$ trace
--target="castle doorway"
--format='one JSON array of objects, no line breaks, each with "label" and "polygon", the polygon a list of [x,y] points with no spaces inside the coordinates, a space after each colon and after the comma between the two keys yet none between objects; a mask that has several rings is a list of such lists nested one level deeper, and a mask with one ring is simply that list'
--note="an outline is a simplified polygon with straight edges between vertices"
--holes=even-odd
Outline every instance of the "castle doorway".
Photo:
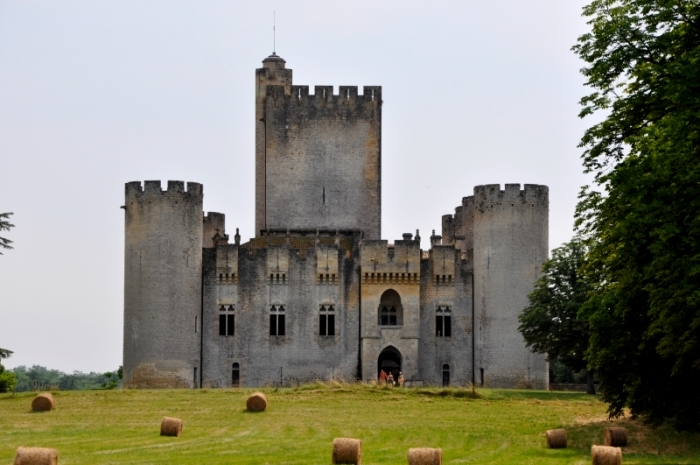
[{"label": "castle doorway", "polygon": [[387,374],[391,373],[395,381],[398,380],[399,373],[401,372],[401,367],[402,357],[399,351],[392,346],[389,346],[380,353],[378,360],[378,367],[377,378],[383,369]]}]

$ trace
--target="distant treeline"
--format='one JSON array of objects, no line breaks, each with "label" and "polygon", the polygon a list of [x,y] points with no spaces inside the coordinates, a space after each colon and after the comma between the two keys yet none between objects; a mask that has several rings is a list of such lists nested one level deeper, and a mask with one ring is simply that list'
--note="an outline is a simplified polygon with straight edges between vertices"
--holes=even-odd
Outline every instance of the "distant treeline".
[{"label": "distant treeline", "polygon": [[121,368],[112,372],[100,373],[93,372],[85,373],[79,371],[75,371],[71,374],[37,365],[31,367],[19,366],[11,370],[15,375],[16,383],[14,391],[18,392],[27,391],[52,390],[80,390],[103,389],[113,389],[121,386]]}]

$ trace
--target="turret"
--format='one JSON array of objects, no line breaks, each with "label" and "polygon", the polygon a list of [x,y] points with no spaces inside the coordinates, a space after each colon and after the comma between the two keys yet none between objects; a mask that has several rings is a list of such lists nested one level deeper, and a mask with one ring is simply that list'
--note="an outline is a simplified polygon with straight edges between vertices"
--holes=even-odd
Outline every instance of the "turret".
[{"label": "turret", "polygon": [[291,90],[293,73],[291,69],[286,69],[286,61],[274,53],[264,59],[262,68],[256,69],[255,82],[256,88],[255,97],[256,107],[255,111],[256,145],[256,192],[255,233],[256,237],[260,237],[260,232],[267,227],[265,222],[266,210],[266,138],[266,124],[265,105],[268,86],[282,86],[283,92],[289,96]]},{"label": "turret", "polygon": [[[506,184],[504,191],[496,184],[475,187],[473,201],[474,295],[475,317],[475,355],[476,381],[488,386],[497,387],[548,389],[548,367],[545,356],[530,352],[518,330],[518,316],[529,303],[527,296],[532,292],[542,266],[548,255],[548,186],[526,185],[522,191],[519,184]],[[472,201],[463,203],[465,208]]]},{"label": "turret", "polygon": [[168,181],[167,190],[162,190],[160,181],[146,181],[142,187],[140,182],[127,182],[125,190],[125,276],[123,365],[125,386],[149,388],[158,387],[195,387],[199,385],[200,362],[202,245],[203,233],[202,184],[187,182],[187,190],[183,181]]}]

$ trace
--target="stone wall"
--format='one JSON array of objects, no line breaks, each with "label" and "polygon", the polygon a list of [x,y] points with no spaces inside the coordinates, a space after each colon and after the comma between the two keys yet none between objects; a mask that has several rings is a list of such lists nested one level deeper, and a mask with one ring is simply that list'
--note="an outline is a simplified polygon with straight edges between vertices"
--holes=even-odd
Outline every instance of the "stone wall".
[{"label": "stone wall", "polygon": [[161,181],[146,181],[142,189],[141,182],[127,182],[125,190],[125,262],[124,301],[124,342],[123,347],[124,385],[139,387],[189,387],[197,385],[195,372],[199,369],[199,357],[201,293],[203,214],[202,206],[203,196],[201,184],[189,182],[186,189],[183,181],[168,181],[167,190],[161,190]]},{"label": "stone wall", "polygon": [[[265,122],[257,133],[258,165],[259,182],[256,197],[256,215],[263,221],[256,221],[257,237],[267,230],[357,229],[363,231],[366,239],[381,239],[381,86],[365,86],[360,96],[356,86],[339,86],[339,95],[333,95],[333,86],[316,86],[313,94],[309,94],[309,86],[291,86],[291,76],[282,84],[276,80],[269,80],[265,95],[258,94],[261,115],[257,119]],[[258,70],[259,80],[272,73],[276,76],[287,70],[282,68],[284,63],[275,62],[275,67]]]},{"label": "stone wall", "polygon": [[[205,264],[205,293],[203,354],[205,386],[226,387],[231,385],[233,363],[239,364],[240,386],[260,386],[279,383],[286,384],[334,377],[355,380],[358,373],[359,353],[359,277],[357,271],[359,233],[341,233],[341,237],[262,237],[240,246],[230,245],[216,248],[216,266]],[[320,336],[320,305],[334,305],[335,335]],[[272,305],[285,307],[285,335],[270,335],[270,309]],[[228,305],[234,305],[235,335],[219,335],[219,314],[229,312]],[[227,274],[236,278],[225,279]]]},{"label": "stone wall", "polygon": [[[361,294],[362,316],[361,326],[362,348],[362,379],[368,381],[376,379],[379,370],[378,359],[382,351],[388,347],[394,347],[402,356],[402,370],[406,380],[416,380],[419,376],[418,346],[420,334],[420,242],[412,240],[396,240],[392,247],[384,240],[363,240],[360,247],[362,281]],[[399,294],[402,309],[396,325],[380,326],[379,321],[379,309],[382,296],[391,289]]]},{"label": "stone wall", "polygon": [[[421,313],[421,327],[419,351],[420,368],[418,377],[426,384],[443,385],[443,366],[449,366],[449,385],[466,385],[472,381],[472,334],[471,275],[470,262],[451,245],[433,246],[429,253],[429,258],[421,261],[421,285],[420,289]],[[442,328],[437,327],[438,306],[442,318],[449,315],[450,321],[450,335],[445,334],[444,322]]]},{"label": "stone wall", "polygon": [[529,303],[527,296],[534,289],[534,285],[541,272],[541,266],[548,256],[548,190],[547,186],[525,185],[522,191],[519,184],[506,184],[504,191],[497,185],[476,186],[474,193],[474,275],[476,344],[475,351],[477,370],[483,370],[483,384],[492,387],[533,388],[548,389],[548,367],[544,355],[534,354],[528,350],[518,329],[518,316]]}]

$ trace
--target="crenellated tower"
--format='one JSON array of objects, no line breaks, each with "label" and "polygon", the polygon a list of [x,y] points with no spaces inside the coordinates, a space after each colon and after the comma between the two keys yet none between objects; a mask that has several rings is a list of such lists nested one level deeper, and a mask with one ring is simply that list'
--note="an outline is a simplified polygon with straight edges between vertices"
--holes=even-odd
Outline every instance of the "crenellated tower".
[{"label": "crenellated tower", "polygon": [[333,86],[316,86],[313,94],[309,94],[309,86],[292,86],[292,70],[286,69],[284,60],[275,54],[263,60],[263,68],[256,70],[256,237],[262,236],[266,230],[289,231],[294,234],[300,231],[312,231],[318,228],[330,230],[360,230],[368,240],[379,240],[381,235],[381,122],[382,90],[380,86],[364,86],[362,95],[358,94],[358,86],[340,86],[338,95],[333,94]]},{"label": "crenellated tower", "polygon": [[474,308],[476,381],[492,387],[528,387],[540,389],[548,389],[548,365],[544,355],[532,353],[525,345],[524,339],[518,330],[518,316],[529,303],[527,296],[533,291],[535,283],[541,272],[541,266],[548,256],[548,223],[549,201],[547,186],[526,184],[521,191],[519,184],[506,184],[503,191],[498,184],[475,187],[473,202]]},{"label": "crenellated tower", "polygon": [[186,189],[183,181],[168,181],[167,190],[161,190],[161,181],[145,181],[143,188],[140,182],[128,182],[125,187],[125,238],[124,331],[124,385],[134,387],[195,387],[199,385],[200,355],[203,223],[203,192],[201,184],[189,182]]}]

